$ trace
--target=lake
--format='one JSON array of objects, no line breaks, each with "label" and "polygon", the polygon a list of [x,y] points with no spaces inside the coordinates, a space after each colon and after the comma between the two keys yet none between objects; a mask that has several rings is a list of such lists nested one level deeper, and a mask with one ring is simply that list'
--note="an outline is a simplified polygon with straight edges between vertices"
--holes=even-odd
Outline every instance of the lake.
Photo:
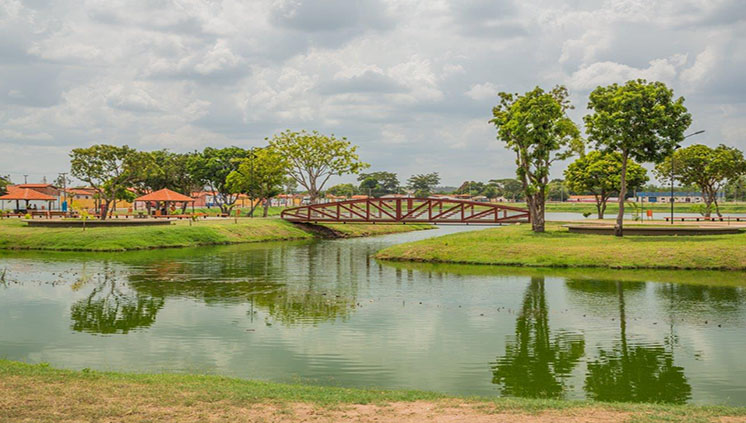
[{"label": "lake", "polygon": [[377,262],[370,256],[387,245],[476,228],[445,226],[435,230],[380,237],[343,240],[274,243],[116,253],[0,252],[0,357],[67,368],[148,372],[196,372],[248,378],[340,386],[421,389],[457,394],[680,403],[746,405],[746,274],[735,272],[624,271],[584,269],[537,269]]}]

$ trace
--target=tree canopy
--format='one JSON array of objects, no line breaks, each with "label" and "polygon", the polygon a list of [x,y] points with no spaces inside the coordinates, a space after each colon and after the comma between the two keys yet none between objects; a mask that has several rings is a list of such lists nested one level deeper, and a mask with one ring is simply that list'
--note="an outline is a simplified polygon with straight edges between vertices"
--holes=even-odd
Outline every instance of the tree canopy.
[{"label": "tree canopy", "polygon": [[0,175],[0,195],[4,195],[7,194],[7,186],[11,184],[9,176],[4,176]]},{"label": "tree canopy", "polygon": [[524,193],[531,215],[532,229],[536,232],[544,232],[545,193],[549,180],[549,170],[554,161],[567,159],[576,152],[582,151],[583,146],[577,126],[567,115],[567,111],[572,108],[568,98],[566,87],[558,86],[548,92],[538,87],[522,95],[503,92],[499,93],[500,103],[492,109],[494,118],[490,121],[496,126],[498,133],[497,138],[516,154],[517,175],[523,186]]},{"label": "tree canopy", "polygon": [[717,193],[730,181],[734,181],[746,173],[746,161],[741,150],[721,145],[714,149],[705,145],[696,144],[675,151],[672,156],[667,157],[655,167],[655,173],[659,180],[670,182],[672,171],[672,157],[673,159],[673,178],[685,185],[691,184],[697,186],[702,193],[705,204],[705,215],[709,217],[713,203],[717,214],[721,215],[717,199]]},{"label": "tree canopy", "polygon": [[[575,192],[595,195],[598,217],[603,220],[608,198],[619,191],[621,183],[622,163],[622,156],[617,152],[610,152],[592,151],[570,164],[564,173],[568,187]],[[638,187],[648,181],[647,171],[634,161],[630,159],[627,164],[626,175],[626,181],[629,186]]]},{"label": "tree canopy", "polygon": [[288,161],[279,152],[272,148],[264,148],[250,152],[248,157],[241,160],[238,168],[227,176],[226,186],[233,193],[240,193],[247,194],[252,200],[250,212],[252,216],[257,203],[253,200],[264,201],[265,206],[263,214],[266,218],[268,212],[269,200],[282,192],[288,165]]},{"label": "tree canopy", "polygon": [[207,147],[201,152],[192,154],[187,163],[188,170],[195,182],[215,193],[214,197],[215,201],[223,213],[229,213],[235,204],[236,198],[235,192],[232,191],[227,184],[227,178],[230,173],[237,170],[242,160],[248,156],[248,151],[238,147],[219,148]]},{"label": "tree canopy", "polygon": [[408,180],[408,186],[414,193],[415,197],[421,198],[425,198],[431,195],[436,187],[440,182],[440,178],[437,172],[432,173],[412,175]]},{"label": "tree canopy", "polygon": [[324,186],[332,175],[356,174],[370,165],[362,162],[356,152],[357,147],[350,144],[346,138],[336,138],[333,134],[328,136],[315,131],[309,132],[304,130],[299,132],[287,130],[270,138],[268,143],[281,154],[289,160],[289,167],[288,174],[307,190],[313,203],[317,200]]},{"label": "tree canopy", "polygon": [[619,210],[615,227],[615,235],[623,236],[624,202],[627,192],[626,169],[630,158],[640,162],[661,162],[683,140],[685,131],[691,123],[691,117],[684,105],[683,97],[674,100],[674,92],[661,82],[649,82],[639,79],[630,81],[622,85],[614,84],[603,87],[599,86],[591,92],[588,107],[591,112],[584,119],[589,139],[601,150],[621,153],[622,166],[619,193]]},{"label": "tree canopy", "polygon": [[139,152],[127,146],[117,146],[101,144],[85,148],[76,148],[70,153],[71,159],[71,175],[89,184],[95,190],[101,201],[102,208],[101,213],[101,219],[106,219],[111,203],[116,200],[126,200],[131,201],[134,197],[134,193],[129,190],[140,177],[152,167],[151,157],[146,154]]},{"label": "tree canopy", "polygon": [[375,197],[380,197],[389,194],[395,194],[400,192],[400,183],[396,173],[381,171],[378,172],[362,173],[358,176],[358,181],[360,182],[359,191],[362,193]]}]

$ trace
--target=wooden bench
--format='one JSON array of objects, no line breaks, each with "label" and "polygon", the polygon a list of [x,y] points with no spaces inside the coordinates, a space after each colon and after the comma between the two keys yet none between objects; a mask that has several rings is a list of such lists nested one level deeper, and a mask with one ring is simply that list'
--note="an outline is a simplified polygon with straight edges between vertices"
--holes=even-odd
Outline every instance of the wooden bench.
[{"label": "wooden bench", "polygon": [[[673,220],[682,222],[687,221],[701,221],[724,222],[728,222],[732,221],[739,222],[743,221],[746,222],[746,217],[732,217],[728,216],[718,217],[691,216],[690,216],[688,217],[674,217]],[[664,218],[666,222],[670,221],[670,216]]]}]

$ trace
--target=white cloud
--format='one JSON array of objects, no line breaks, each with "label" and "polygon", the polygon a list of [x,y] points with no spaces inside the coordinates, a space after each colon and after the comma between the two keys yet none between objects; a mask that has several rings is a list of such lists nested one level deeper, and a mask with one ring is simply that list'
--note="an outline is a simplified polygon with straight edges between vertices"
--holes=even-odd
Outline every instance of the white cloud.
[{"label": "white cloud", "polygon": [[496,85],[490,82],[484,82],[486,83],[477,84],[473,85],[466,93],[467,96],[475,100],[483,100],[493,98],[497,98],[497,94],[500,90]]},{"label": "white cloud", "polygon": [[21,174],[30,167],[58,167],[69,148],[100,142],[136,145],[151,148],[193,149],[208,145],[257,145],[274,132],[287,128],[316,129],[348,136],[375,167],[407,174],[441,170],[445,183],[456,185],[463,179],[484,179],[514,175],[513,157],[494,140],[494,128],[487,124],[497,91],[522,92],[537,86],[568,85],[577,108],[573,115],[579,123],[588,92],[596,86],[636,78],[664,81],[685,97],[698,127],[708,129],[701,141],[713,144],[725,141],[746,150],[743,136],[746,88],[741,82],[746,69],[746,3],[730,0],[707,1],[583,0],[574,2],[458,0],[276,1],[272,0],[207,2],[126,0],[69,2],[26,2],[0,0],[0,152],[23,146],[34,151],[34,155],[0,155],[0,169]]}]

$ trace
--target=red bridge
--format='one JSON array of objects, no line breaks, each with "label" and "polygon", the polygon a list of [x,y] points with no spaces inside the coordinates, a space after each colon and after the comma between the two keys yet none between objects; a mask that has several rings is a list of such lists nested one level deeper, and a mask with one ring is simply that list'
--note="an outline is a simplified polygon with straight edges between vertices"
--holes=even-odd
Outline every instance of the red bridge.
[{"label": "red bridge", "polygon": [[481,202],[434,198],[372,198],[310,205],[284,209],[280,216],[287,221],[296,222],[404,223],[426,223],[495,224],[523,222],[529,222],[529,211],[525,209]]}]

